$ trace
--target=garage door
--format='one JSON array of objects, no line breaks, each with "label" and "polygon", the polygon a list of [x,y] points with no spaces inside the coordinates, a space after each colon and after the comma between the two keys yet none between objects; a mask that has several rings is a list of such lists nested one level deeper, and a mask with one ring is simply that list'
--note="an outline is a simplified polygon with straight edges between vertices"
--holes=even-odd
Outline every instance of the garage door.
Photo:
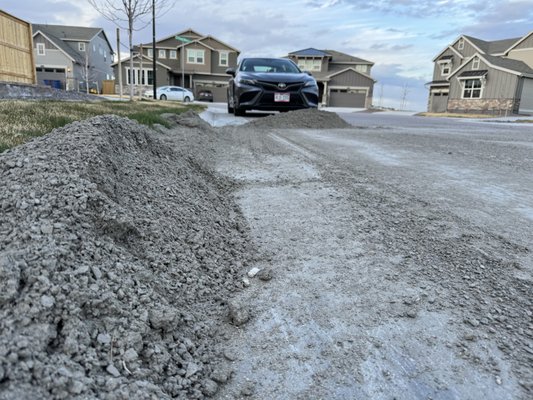
[{"label": "garage door", "polygon": [[366,90],[356,89],[330,89],[329,106],[334,107],[341,107],[364,108],[365,106],[366,94]]},{"label": "garage door", "polygon": [[524,79],[524,83],[522,91],[522,96],[521,96],[519,112],[526,114],[533,114],[533,79]]},{"label": "garage door", "polygon": [[441,113],[446,112],[447,108],[448,98],[448,93],[444,93],[436,92],[437,93],[432,93],[432,97],[431,108],[430,112],[437,113]]},{"label": "garage door", "polygon": [[213,101],[216,102],[226,102],[227,100],[227,85],[222,84],[218,85],[206,85],[198,84],[194,87],[196,87],[196,96],[199,91],[204,90],[210,90],[213,94]]}]

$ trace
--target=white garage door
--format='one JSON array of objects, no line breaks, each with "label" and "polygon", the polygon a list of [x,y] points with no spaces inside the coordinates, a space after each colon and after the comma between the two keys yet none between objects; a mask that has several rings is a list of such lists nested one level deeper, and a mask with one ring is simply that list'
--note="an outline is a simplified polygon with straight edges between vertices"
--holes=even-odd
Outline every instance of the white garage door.
[{"label": "white garage door", "polygon": [[521,96],[519,112],[527,114],[533,114],[533,79],[524,79],[524,83],[522,91],[522,96]]}]

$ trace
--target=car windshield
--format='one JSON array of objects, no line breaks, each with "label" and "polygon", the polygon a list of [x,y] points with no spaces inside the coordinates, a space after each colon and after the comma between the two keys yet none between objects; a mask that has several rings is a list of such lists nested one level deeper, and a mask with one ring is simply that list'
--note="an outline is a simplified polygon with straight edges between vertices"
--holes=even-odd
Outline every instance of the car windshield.
[{"label": "car windshield", "polygon": [[288,60],[278,59],[258,59],[246,59],[242,62],[240,67],[240,71],[250,72],[273,73],[301,73],[298,67],[292,62]]}]

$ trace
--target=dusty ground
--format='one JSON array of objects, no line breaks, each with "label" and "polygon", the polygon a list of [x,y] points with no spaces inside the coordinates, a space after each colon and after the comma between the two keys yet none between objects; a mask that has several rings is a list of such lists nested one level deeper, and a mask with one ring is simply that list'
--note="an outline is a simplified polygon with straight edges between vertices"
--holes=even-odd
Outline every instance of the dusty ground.
[{"label": "dusty ground", "polygon": [[[273,280],[252,279],[250,289],[241,294],[239,301],[251,307],[254,318],[248,326],[228,330],[229,347],[235,373],[233,381],[222,388],[217,398],[292,399],[521,399],[531,398],[533,349],[531,273],[532,269],[533,173],[533,130],[527,128],[515,130],[503,126],[407,119],[387,121],[386,117],[353,115],[348,118],[356,127],[345,129],[268,129],[259,119],[251,125],[221,130],[227,145],[219,147],[218,171],[244,184],[236,196],[264,258],[257,266],[268,271]],[[289,127],[298,128],[298,124],[288,119]]]},{"label": "dusty ground", "polygon": [[533,128],[409,118],[397,119],[378,114],[346,115],[349,126],[332,113],[303,112],[256,119],[249,125],[213,129],[191,114],[178,119],[175,129],[152,131],[122,119],[105,117],[74,124],[0,156],[0,231],[0,399],[64,398],[299,399],[529,399],[532,393],[533,329],[531,296],[533,195]]}]

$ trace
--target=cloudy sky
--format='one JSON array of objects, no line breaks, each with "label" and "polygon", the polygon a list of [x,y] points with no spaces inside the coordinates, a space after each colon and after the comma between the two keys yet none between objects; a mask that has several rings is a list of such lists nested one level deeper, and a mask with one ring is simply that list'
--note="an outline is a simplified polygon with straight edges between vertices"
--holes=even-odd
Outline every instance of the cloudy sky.
[{"label": "cloudy sky", "polygon": [[[372,74],[377,81],[373,104],[399,108],[405,94],[407,109],[424,110],[427,102],[427,91],[423,85],[432,79],[432,59],[461,33],[487,40],[520,37],[533,30],[533,0],[296,0],[176,0],[175,5],[157,20],[157,38],[166,37],[191,27],[202,34],[214,36],[240,50],[242,55],[283,56],[289,52],[311,47],[336,50],[375,62]],[[104,28],[112,45],[116,43],[116,25],[104,19],[84,0],[0,0],[0,8],[32,23],[95,26]],[[134,44],[151,41],[151,26],[135,32]],[[122,42],[127,42],[126,31],[122,31]],[[121,51],[128,51],[124,45]]]}]

